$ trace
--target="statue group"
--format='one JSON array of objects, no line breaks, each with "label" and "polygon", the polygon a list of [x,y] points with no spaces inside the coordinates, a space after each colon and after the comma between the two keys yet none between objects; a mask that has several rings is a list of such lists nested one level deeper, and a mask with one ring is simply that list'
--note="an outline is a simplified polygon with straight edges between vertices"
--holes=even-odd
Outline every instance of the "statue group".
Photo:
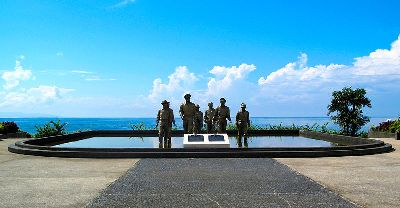
[{"label": "statue group", "polygon": [[[205,124],[207,133],[226,133],[227,121],[231,122],[230,111],[229,107],[226,104],[226,98],[220,98],[220,105],[214,109],[212,102],[208,103],[208,108],[204,114],[200,111],[200,106],[191,102],[191,94],[185,94],[184,96],[185,102],[180,105],[179,114],[182,119],[184,132],[186,134],[196,134],[200,133],[204,122]],[[157,128],[159,125],[159,137],[160,147],[171,148],[171,140],[172,126],[175,122],[173,111],[169,106],[169,102],[165,100],[161,102],[163,108],[158,111],[157,118]],[[238,136],[247,138],[247,131],[250,126],[250,120],[249,113],[246,109],[246,104],[242,103],[240,109],[236,115],[236,126],[238,130]]]}]

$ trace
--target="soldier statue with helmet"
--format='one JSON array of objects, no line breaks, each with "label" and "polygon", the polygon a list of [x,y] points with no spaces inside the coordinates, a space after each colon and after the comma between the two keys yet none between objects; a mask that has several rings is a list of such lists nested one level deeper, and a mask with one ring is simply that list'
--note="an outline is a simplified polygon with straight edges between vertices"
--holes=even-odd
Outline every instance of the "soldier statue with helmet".
[{"label": "soldier statue with helmet", "polygon": [[249,113],[246,109],[246,104],[244,103],[241,104],[241,109],[237,112],[236,119],[236,124],[238,131],[238,136],[242,136],[246,137],[247,135],[248,128],[250,127],[250,120]]}]

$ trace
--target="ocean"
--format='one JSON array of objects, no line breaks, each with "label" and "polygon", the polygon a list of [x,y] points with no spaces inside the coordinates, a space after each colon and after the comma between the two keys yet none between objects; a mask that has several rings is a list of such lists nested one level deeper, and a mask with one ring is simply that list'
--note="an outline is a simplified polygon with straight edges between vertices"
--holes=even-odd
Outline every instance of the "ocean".
[{"label": "ocean", "polygon": [[[68,132],[73,132],[79,130],[131,130],[130,124],[138,124],[143,122],[148,128],[154,128],[156,122],[155,118],[0,118],[0,121],[13,121],[17,123],[21,130],[28,132],[32,134],[36,133],[35,125],[41,126],[52,120],[55,121],[60,120],[63,122],[67,123],[66,128]],[[281,124],[286,126],[294,124],[297,125],[311,125],[315,124],[322,125],[329,121],[328,128],[333,129],[340,129],[327,117],[251,117],[252,124],[260,126],[277,125]],[[372,125],[376,125],[388,119],[394,119],[396,118],[384,117],[371,117],[370,121],[367,125],[363,126],[362,131],[367,131]],[[177,117],[176,122],[178,129],[182,129],[182,120]]]}]

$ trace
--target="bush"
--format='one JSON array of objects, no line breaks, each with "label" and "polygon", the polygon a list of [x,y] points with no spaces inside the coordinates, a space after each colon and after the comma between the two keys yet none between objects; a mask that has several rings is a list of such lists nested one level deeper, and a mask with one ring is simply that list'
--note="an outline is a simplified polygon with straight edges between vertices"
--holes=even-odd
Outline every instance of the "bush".
[{"label": "bush", "polygon": [[1,123],[2,127],[1,129],[0,127],[0,131],[3,133],[1,134],[13,133],[17,133],[19,129],[19,128],[15,122],[3,122]]},{"label": "bush", "polygon": [[371,127],[372,130],[377,131],[384,131],[394,133],[397,131],[400,131],[400,120],[393,120],[395,121],[388,120],[388,121],[380,123],[379,124],[379,125],[375,127]]},{"label": "bush", "polygon": [[371,127],[372,130],[379,131],[389,131],[389,129],[394,121],[389,120],[384,122],[378,123],[380,124],[376,127]]},{"label": "bush", "polygon": [[34,137],[39,138],[52,136],[63,135],[67,133],[65,127],[68,124],[66,123],[61,123],[61,121],[59,119],[57,122],[51,121],[47,123],[43,126],[35,126],[37,132],[34,136]]},{"label": "bush", "polygon": [[0,134],[5,134],[4,127],[4,126],[1,122],[0,124]]},{"label": "bush", "polygon": [[400,120],[396,120],[390,125],[389,130],[389,131],[393,133],[397,131],[400,131]]},{"label": "bush", "polygon": [[136,124],[129,123],[130,126],[132,130],[137,131],[137,130],[139,131],[144,130],[148,130],[155,129],[147,126],[146,125],[144,122],[141,122]]}]

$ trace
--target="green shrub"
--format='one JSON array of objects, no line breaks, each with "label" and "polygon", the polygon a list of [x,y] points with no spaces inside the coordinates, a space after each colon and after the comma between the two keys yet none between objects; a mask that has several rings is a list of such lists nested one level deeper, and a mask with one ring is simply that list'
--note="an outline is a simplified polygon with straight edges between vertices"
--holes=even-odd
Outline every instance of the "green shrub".
[{"label": "green shrub", "polygon": [[389,130],[389,131],[393,133],[397,131],[400,131],[400,120],[396,120],[390,125]]},{"label": "green shrub", "polygon": [[384,122],[379,123],[379,125],[375,127],[373,125],[371,128],[372,130],[377,131],[389,131],[389,130],[391,126],[394,122],[394,121],[389,120]]},{"label": "green shrub", "polygon": [[5,134],[4,126],[1,122],[0,125],[0,134]]},{"label": "green shrub", "polygon": [[61,121],[59,119],[57,122],[51,121],[42,126],[35,126],[37,132],[34,136],[37,138],[47,137],[51,136],[62,135],[67,133],[65,127],[68,124],[66,123],[61,123]]},{"label": "green shrub", "polygon": [[143,122],[139,122],[141,123],[137,123],[135,124],[129,123],[130,126],[132,130],[141,130],[139,131],[144,130],[151,130],[156,128],[152,128],[148,126]]}]

